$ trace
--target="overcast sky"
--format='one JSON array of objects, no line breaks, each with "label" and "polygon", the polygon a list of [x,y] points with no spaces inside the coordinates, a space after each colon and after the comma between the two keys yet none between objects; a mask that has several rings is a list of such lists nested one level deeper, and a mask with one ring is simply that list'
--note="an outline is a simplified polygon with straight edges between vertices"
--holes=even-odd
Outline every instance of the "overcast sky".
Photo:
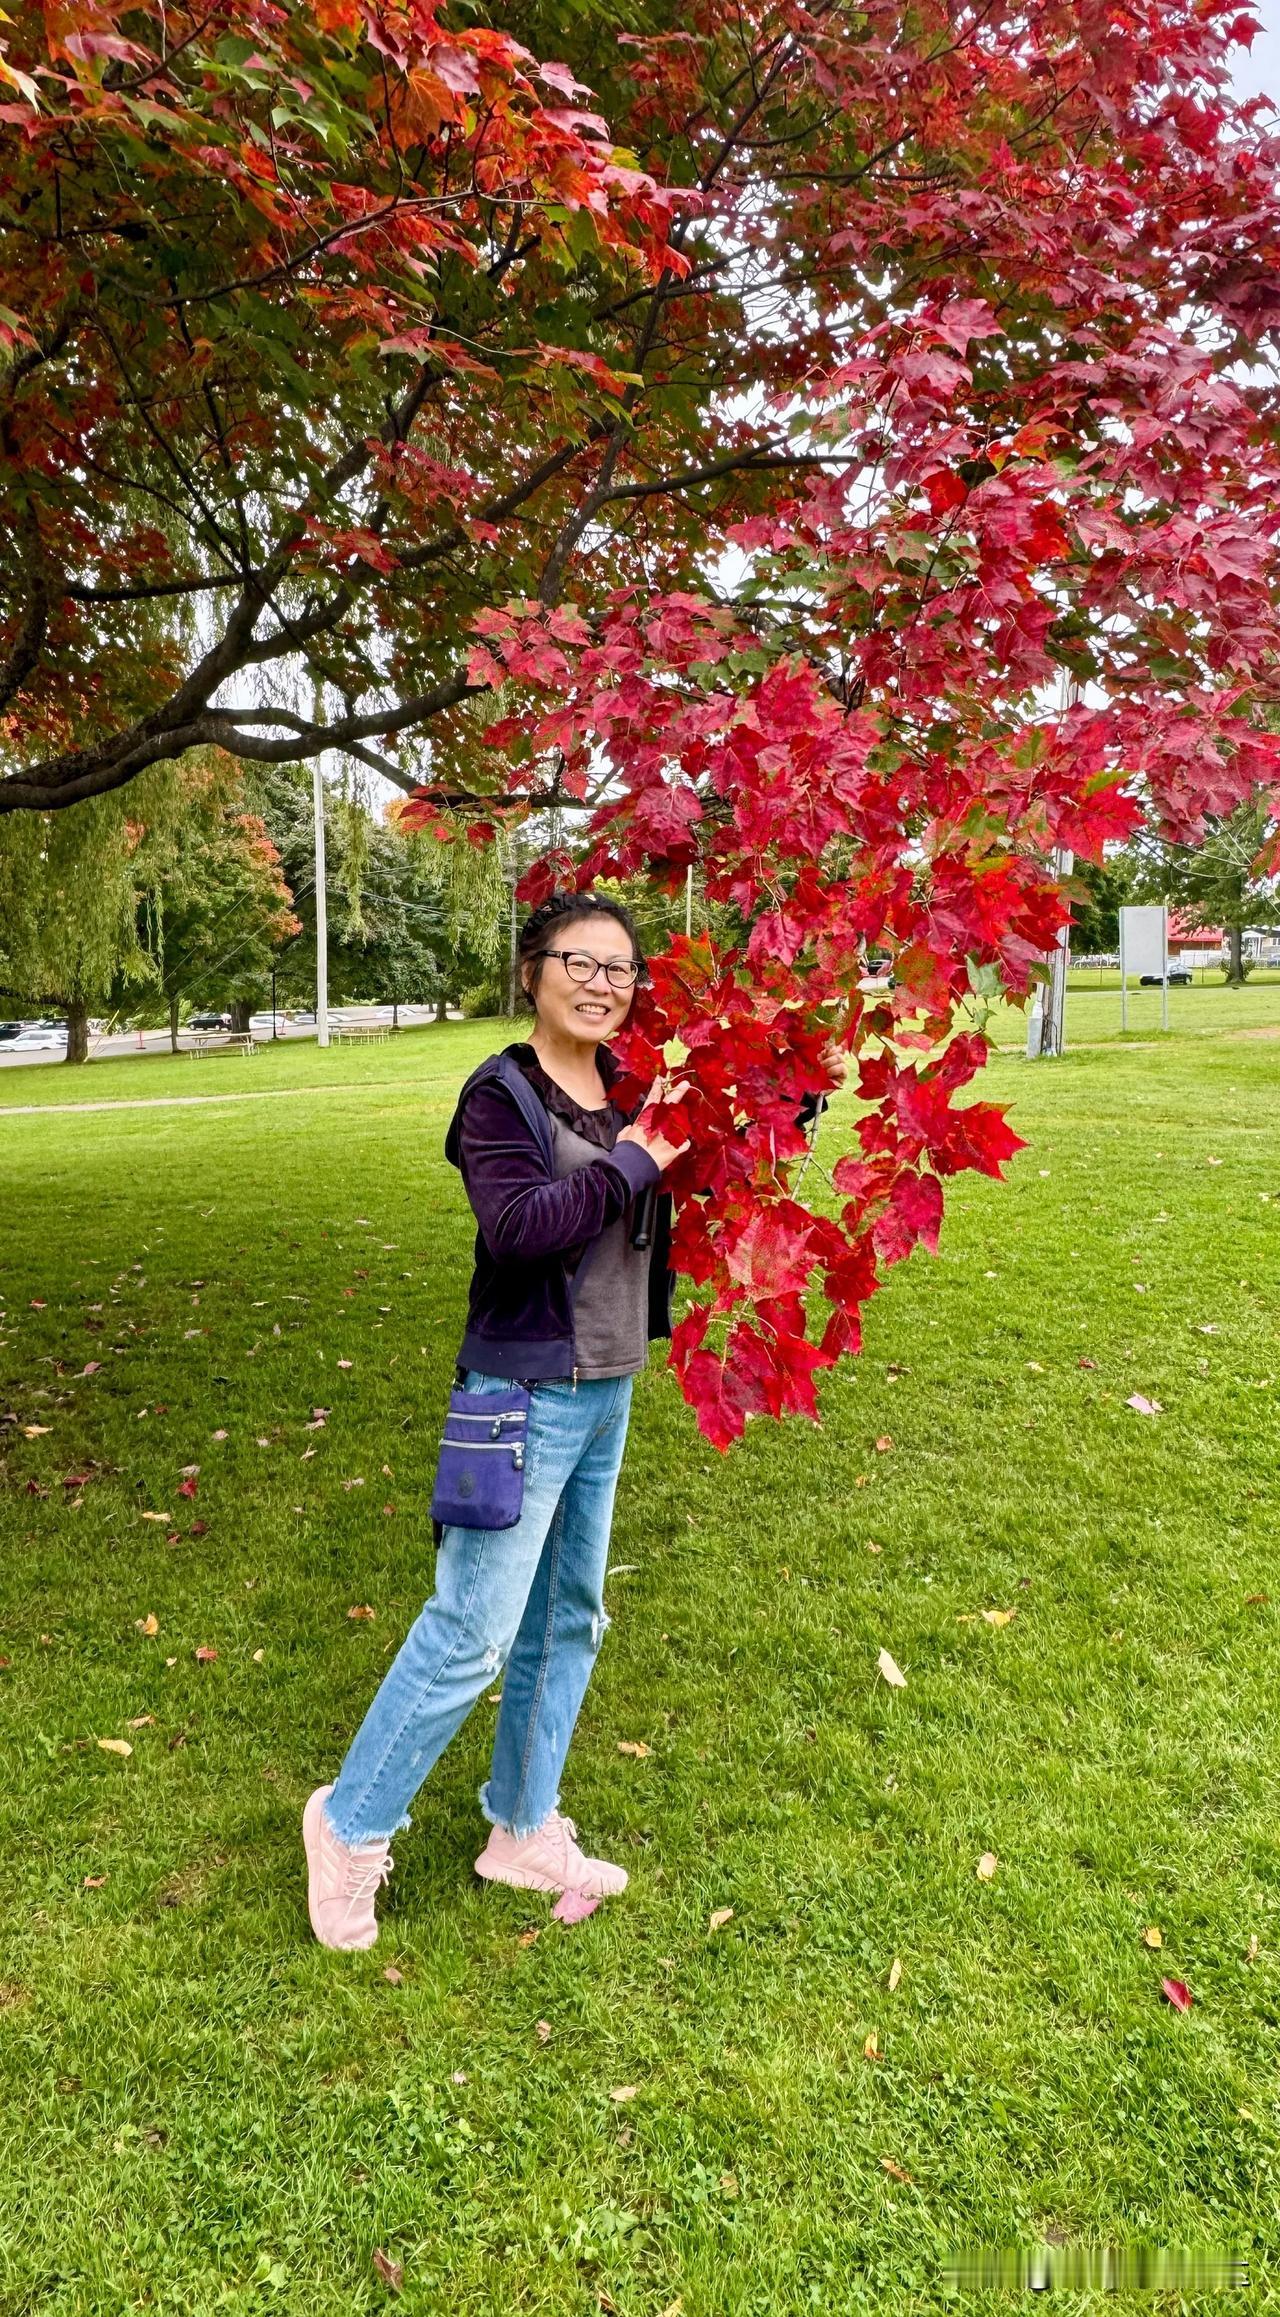
[{"label": "overcast sky", "polygon": [[1280,101],[1280,0],[1257,0],[1251,11],[1260,21],[1263,28],[1250,51],[1240,51],[1235,80],[1241,92],[1246,94],[1265,93]]}]

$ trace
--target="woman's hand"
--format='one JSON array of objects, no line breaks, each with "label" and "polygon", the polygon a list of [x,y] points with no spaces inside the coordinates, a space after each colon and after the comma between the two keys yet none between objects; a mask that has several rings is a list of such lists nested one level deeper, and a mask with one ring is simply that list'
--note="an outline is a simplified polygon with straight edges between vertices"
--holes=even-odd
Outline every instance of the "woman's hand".
[{"label": "woman's hand", "polygon": [[616,1141],[633,1143],[645,1150],[664,1172],[687,1145],[690,1138],[685,1134],[679,1142],[671,1142],[665,1134],[645,1127],[645,1118],[656,1103],[663,1102],[670,1103],[681,1099],[688,1090],[688,1081],[681,1081],[672,1087],[664,1077],[660,1076],[654,1080],[638,1118],[619,1133]]}]

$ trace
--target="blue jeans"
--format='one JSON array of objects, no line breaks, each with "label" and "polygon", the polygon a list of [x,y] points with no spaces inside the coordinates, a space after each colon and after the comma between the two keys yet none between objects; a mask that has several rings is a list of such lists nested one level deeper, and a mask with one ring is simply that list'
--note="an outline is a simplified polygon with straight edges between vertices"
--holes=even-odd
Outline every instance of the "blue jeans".
[{"label": "blue jeans", "polygon": [[[627,1429],[633,1380],[629,1378],[541,1383],[531,1392],[522,1515],[516,1526],[499,1532],[446,1526],[437,1556],[436,1588],[394,1659],[345,1758],[325,1812],[335,1834],[348,1845],[383,1839],[409,1824],[408,1805],[472,1707],[505,1666],[490,1775],[479,1796],[485,1818],[519,1836],[534,1830],[559,1803],[559,1776],[606,1625],[603,1592],[614,1500]],[[466,1388],[478,1392],[510,1390],[509,1380],[471,1371]]]}]

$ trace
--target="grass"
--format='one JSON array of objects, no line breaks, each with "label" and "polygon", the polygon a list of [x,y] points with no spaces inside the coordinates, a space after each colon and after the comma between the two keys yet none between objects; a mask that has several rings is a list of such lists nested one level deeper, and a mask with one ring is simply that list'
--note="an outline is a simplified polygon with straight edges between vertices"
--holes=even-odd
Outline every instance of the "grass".
[{"label": "grass", "polygon": [[[406,2311],[707,2317],[936,2309],[945,2249],[1053,2237],[1274,2251],[1278,2208],[1275,1479],[1278,1440],[1276,1047],[1220,1033],[1077,1052],[1055,1066],[997,1056],[987,1078],[1031,1142],[1004,1185],[956,1184],[939,1258],[902,1267],[869,1309],[864,1359],[827,1383],[823,1429],[757,1426],[726,1462],[706,1449],[660,1365],[641,1383],[615,1529],[611,1631],[570,1758],[565,1800],[588,1838],[632,1867],[631,1892],[571,1931],[548,1923],[545,1903],[473,1881],[492,1706],[480,1706],[420,1797],[376,1951],[334,1959],[308,1939],[296,1828],[430,1584],[430,1465],[465,1293],[470,1223],[439,1146],[454,1090],[497,1026],[434,1027],[368,1053],[298,1048],[219,1068],[225,1093],[298,1089],[287,1099],[0,1119],[5,1198],[0,1457],[5,1958],[0,1973],[0,2313],[369,2313],[389,2304],[373,2251],[403,2264]],[[127,1062],[5,1076],[5,1102],[218,1090],[186,1067]],[[1248,989],[1228,1023],[1252,1032],[1277,995]],[[1192,1986],[1189,2017],[1161,2000],[1162,1972]],[[828,1164],[852,1122],[842,1101],[823,1130]],[[875,1674],[881,1646],[908,1674],[897,1693]]]}]

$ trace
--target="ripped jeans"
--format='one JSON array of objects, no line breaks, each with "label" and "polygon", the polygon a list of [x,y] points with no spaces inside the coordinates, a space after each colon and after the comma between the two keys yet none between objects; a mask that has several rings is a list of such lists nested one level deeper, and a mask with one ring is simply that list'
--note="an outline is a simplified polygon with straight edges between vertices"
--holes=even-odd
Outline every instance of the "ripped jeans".
[{"label": "ripped jeans", "polygon": [[[522,1515],[516,1526],[498,1532],[446,1526],[437,1556],[436,1589],[401,1645],[350,1747],[325,1810],[339,1840],[355,1845],[386,1838],[408,1824],[408,1804],[479,1697],[501,1676],[502,1691],[489,1778],[478,1796],[485,1818],[519,1836],[531,1831],[559,1804],[559,1778],[606,1624],[603,1590],[614,1501],[629,1417],[632,1377],[539,1383],[531,1393]],[[470,1371],[466,1388],[477,1392],[510,1390],[509,1380]]]}]

